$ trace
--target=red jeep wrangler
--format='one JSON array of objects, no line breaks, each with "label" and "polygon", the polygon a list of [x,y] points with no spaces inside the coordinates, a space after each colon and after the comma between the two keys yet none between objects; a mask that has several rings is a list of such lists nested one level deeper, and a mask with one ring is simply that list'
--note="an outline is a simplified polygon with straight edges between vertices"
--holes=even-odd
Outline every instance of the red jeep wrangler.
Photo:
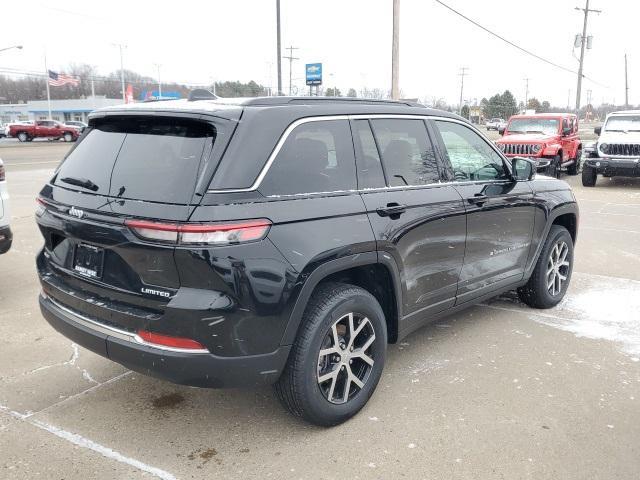
[{"label": "red jeep wrangler", "polygon": [[537,162],[538,171],[542,171],[553,177],[559,177],[561,170],[566,170],[569,175],[576,175],[579,169],[582,152],[582,145],[578,133],[578,119],[575,114],[565,113],[552,114],[515,115],[510,118],[507,126],[503,133],[503,137],[495,143],[504,153],[508,157],[526,157]]}]

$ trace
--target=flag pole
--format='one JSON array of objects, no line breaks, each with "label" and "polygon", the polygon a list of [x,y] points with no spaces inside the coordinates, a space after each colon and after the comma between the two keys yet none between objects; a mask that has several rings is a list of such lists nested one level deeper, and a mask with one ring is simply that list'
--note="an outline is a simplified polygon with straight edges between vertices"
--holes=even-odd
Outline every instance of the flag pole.
[{"label": "flag pole", "polygon": [[50,120],[52,119],[51,108],[50,92],[49,79],[49,72],[47,64],[46,53],[45,51],[44,62],[45,66],[46,82],[47,103],[48,107],[48,119]]}]

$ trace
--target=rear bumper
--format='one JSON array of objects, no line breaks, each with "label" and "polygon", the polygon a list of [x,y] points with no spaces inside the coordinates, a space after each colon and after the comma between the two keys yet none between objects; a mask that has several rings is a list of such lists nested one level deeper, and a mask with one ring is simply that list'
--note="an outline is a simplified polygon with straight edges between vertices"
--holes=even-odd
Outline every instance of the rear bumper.
[{"label": "rear bumper", "polygon": [[12,242],[13,235],[11,230],[9,226],[0,227],[0,254],[6,253],[10,249]]},{"label": "rear bumper", "polygon": [[273,383],[278,379],[287,359],[291,347],[282,346],[272,353],[258,355],[234,357],[220,357],[210,353],[177,351],[157,347],[142,343],[129,332],[118,330],[77,314],[54,301],[41,293],[39,300],[43,316],[56,330],[79,345],[137,372],[179,384],[210,388],[259,386]]},{"label": "rear bumper", "polygon": [[585,160],[585,165],[594,169],[599,174],[609,177],[617,176],[636,177],[640,177],[640,158],[630,158],[620,159],[608,158],[590,158]]}]

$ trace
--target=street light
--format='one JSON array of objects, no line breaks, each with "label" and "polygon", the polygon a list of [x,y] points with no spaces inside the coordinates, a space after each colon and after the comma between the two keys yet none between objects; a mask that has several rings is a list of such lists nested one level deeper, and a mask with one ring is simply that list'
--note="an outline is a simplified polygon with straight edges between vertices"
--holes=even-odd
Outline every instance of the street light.
[{"label": "street light", "polygon": [[7,47],[0,49],[0,52],[13,49],[23,49],[23,46],[21,45],[17,45],[13,46]]}]

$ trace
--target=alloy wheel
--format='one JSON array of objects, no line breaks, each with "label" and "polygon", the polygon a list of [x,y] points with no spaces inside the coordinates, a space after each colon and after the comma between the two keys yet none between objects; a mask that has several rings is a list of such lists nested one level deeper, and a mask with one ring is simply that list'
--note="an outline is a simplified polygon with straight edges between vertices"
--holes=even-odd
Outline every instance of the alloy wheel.
[{"label": "alloy wheel", "polygon": [[548,292],[553,296],[558,295],[562,290],[563,285],[567,280],[570,267],[570,262],[568,258],[569,248],[566,242],[560,241],[554,246],[550,253],[547,266],[546,279]]},{"label": "alloy wheel", "polygon": [[370,376],[375,359],[372,347],[376,337],[372,322],[366,316],[352,312],[343,316],[333,323],[324,337],[318,357],[317,374],[317,382],[322,393],[329,402],[336,404],[345,404],[362,390]]}]

